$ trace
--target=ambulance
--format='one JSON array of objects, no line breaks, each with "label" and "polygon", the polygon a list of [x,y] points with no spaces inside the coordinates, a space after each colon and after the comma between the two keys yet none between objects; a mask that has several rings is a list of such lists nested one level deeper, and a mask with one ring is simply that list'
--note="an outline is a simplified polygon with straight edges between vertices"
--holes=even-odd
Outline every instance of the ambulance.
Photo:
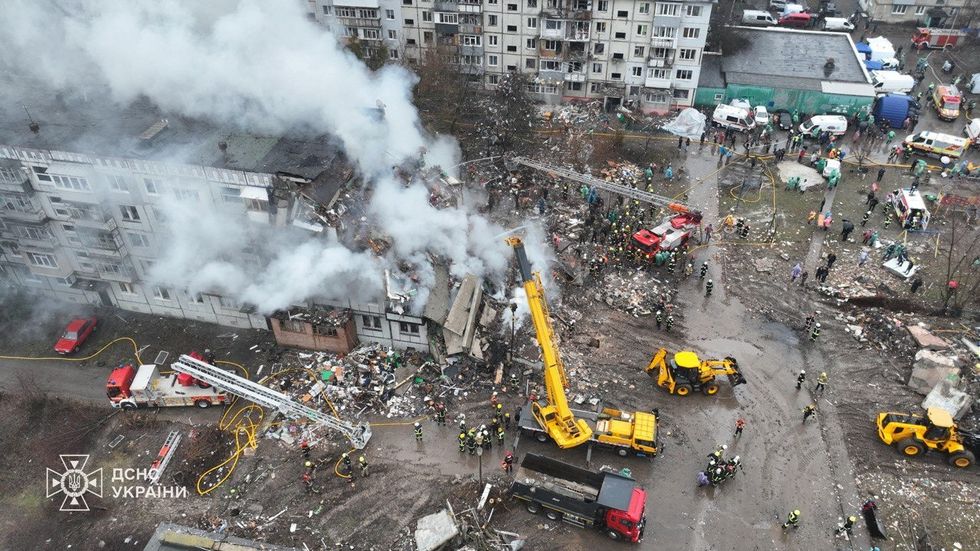
[{"label": "ambulance", "polygon": [[923,200],[922,194],[919,191],[911,192],[907,189],[901,189],[895,191],[892,196],[892,205],[902,228],[917,231],[925,230],[929,224],[930,214]]},{"label": "ambulance", "polygon": [[949,86],[943,85],[935,88],[931,99],[938,116],[941,120],[948,121],[954,121],[959,117],[962,98],[961,94],[955,86]]},{"label": "ambulance", "polygon": [[904,142],[906,146],[922,154],[931,155],[938,157],[947,156],[951,158],[959,158],[971,144],[971,140],[967,138],[963,138],[941,133],[928,131],[924,131],[909,135],[905,138]]}]

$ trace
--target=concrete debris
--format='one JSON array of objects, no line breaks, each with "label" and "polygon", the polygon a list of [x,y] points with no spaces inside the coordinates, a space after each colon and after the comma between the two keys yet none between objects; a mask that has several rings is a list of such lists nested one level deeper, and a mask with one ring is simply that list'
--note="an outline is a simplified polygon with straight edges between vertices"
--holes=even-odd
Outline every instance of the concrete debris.
[{"label": "concrete debris", "polygon": [[930,350],[921,350],[915,354],[912,374],[908,381],[908,386],[915,391],[926,396],[940,382],[951,376],[958,377],[960,370],[957,364],[955,356],[944,355]]},{"label": "concrete debris", "polygon": [[455,537],[460,533],[454,518],[446,508],[418,520],[415,532],[415,540],[417,551],[435,551]]},{"label": "concrete debris", "polygon": [[939,407],[947,411],[956,419],[962,418],[970,409],[973,399],[970,395],[955,388],[959,382],[959,377],[955,375],[949,375],[938,382],[935,386],[928,394],[922,403],[922,407],[927,410],[930,407]]},{"label": "concrete debris", "polygon": [[921,348],[932,350],[942,350],[950,348],[950,343],[941,337],[936,336],[931,333],[924,327],[920,324],[916,325],[910,325],[906,328]]}]

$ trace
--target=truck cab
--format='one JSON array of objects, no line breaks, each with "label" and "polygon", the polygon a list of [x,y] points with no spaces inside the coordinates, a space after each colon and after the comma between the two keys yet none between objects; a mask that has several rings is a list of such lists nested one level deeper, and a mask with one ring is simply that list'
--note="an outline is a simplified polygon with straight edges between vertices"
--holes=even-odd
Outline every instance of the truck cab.
[{"label": "truck cab", "polygon": [[636,455],[651,457],[657,455],[658,451],[656,429],[656,414],[637,411],[633,415],[613,408],[603,407],[600,411],[595,423],[594,437],[601,444],[622,450],[621,455],[626,455],[627,450],[631,450]]},{"label": "truck cab", "polygon": [[106,392],[111,404],[115,407],[123,400],[131,397],[131,385],[136,375],[136,371],[131,364],[123,364],[112,371],[107,381]]},{"label": "truck cab", "polygon": [[956,87],[951,85],[947,86],[943,85],[937,87],[933,90],[932,103],[940,119],[946,121],[953,121],[959,118],[962,95]]}]

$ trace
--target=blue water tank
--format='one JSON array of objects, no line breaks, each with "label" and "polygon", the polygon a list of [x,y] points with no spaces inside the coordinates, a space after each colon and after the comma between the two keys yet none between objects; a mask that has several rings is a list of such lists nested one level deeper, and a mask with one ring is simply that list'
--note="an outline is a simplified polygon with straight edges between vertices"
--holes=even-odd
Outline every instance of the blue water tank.
[{"label": "blue water tank", "polygon": [[878,60],[866,60],[864,61],[867,71],[878,70],[883,70],[883,65],[882,61]]},{"label": "blue water tank", "polygon": [[875,105],[873,112],[877,120],[884,120],[888,122],[891,128],[902,128],[904,121],[908,116],[909,110],[909,105],[912,100],[909,96],[901,94],[888,94],[877,99]]}]

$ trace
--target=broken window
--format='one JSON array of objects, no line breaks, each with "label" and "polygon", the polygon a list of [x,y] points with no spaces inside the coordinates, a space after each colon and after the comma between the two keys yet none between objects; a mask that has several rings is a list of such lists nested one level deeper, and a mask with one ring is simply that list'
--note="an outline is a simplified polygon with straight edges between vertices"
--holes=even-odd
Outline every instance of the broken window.
[{"label": "broken window", "polygon": [[318,324],[313,326],[313,331],[315,335],[324,336],[338,336],[338,330],[336,326],[322,324]]},{"label": "broken window", "polygon": [[123,220],[128,221],[140,221],[139,212],[135,206],[124,205],[120,205],[121,216]]},{"label": "broken window", "polygon": [[381,330],[381,320],[380,316],[362,315],[362,324],[365,329],[374,330]]},{"label": "broken window", "polygon": [[283,331],[295,333],[306,333],[305,329],[306,323],[300,320],[295,320],[288,319],[284,320],[280,320],[280,326]]},{"label": "broken window", "polygon": [[420,332],[420,325],[411,323],[403,322],[399,322],[399,329],[400,333],[405,334],[418,335]]},{"label": "broken window", "polygon": [[154,297],[160,300],[167,300],[167,301],[171,300],[171,293],[168,288],[156,286],[153,290]]}]

